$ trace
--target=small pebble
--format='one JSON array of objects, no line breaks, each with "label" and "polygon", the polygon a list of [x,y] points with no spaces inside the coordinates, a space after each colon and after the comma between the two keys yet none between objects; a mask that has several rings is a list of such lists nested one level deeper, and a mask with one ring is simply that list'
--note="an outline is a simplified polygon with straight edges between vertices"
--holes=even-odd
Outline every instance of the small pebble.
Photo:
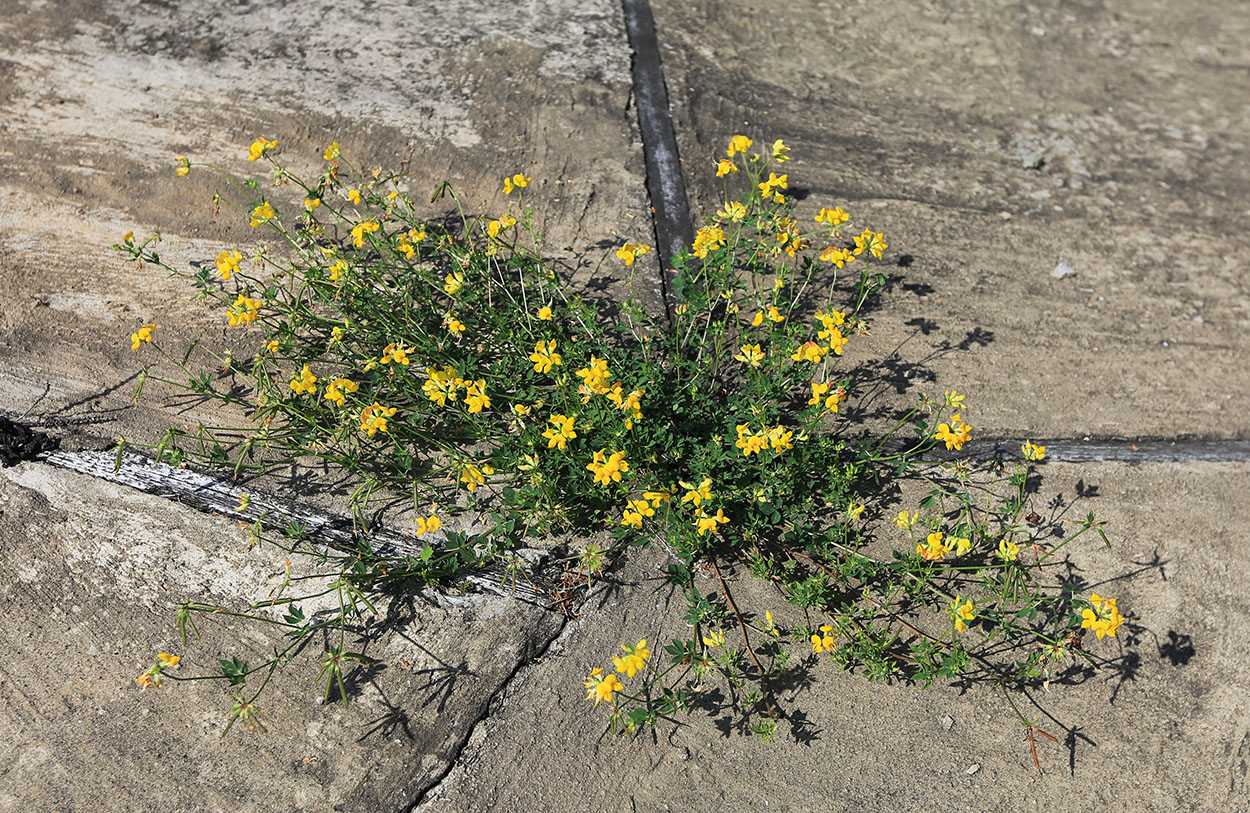
[{"label": "small pebble", "polygon": [[975,774],[979,771],[981,767],[979,763],[974,763],[966,769],[965,773],[970,776]]},{"label": "small pebble", "polygon": [[1057,279],[1062,279],[1076,274],[1074,269],[1064,262],[1060,262],[1050,273],[1051,276]]},{"label": "small pebble", "polygon": [[949,715],[947,715],[942,718],[942,723],[944,728],[949,731],[953,727],[954,723],[953,718]]}]

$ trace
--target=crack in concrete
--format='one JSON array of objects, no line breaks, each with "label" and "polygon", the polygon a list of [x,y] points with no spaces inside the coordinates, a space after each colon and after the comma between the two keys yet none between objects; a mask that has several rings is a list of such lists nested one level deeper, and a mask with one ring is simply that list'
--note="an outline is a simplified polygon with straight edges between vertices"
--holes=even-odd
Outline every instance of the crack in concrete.
[{"label": "crack in concrete", "polygon": [[570,620],[565,614],[557,629],[542,645],[540,650],[534,654],[520,658],[512,671],[500,684],[483,705],[482,711],[474,721],[466,727],[464,736],[454,745],[446,767],[426,788],[419,792],[415,800],[407,807],[403,809],[405,813],[412,813],[433,794],[437,792],[459,763],[460,757],[478,727],[501,708],[508,689],[524,669],[543,660],[550,648],[563,634]]}]

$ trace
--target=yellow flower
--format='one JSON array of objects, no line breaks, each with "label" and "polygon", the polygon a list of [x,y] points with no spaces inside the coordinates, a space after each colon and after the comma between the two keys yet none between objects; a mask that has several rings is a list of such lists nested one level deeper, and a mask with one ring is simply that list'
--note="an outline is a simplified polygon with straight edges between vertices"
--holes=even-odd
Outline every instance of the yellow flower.
[{"label": "yellow flower", "polygon": [[723,524],[728,523],[729,519],[723,514],[723,510],[718,508],[716,515],[709,515],[700,510],[696,518],[697,534],[700,536],[709,531],[716,535],[719,531],[718,524]]},{"label": "yellow flower", "polygon": [[462,466],[460,481],[464,483],[470,492],[474,492],[478,486],[484,484],[486,476],[494,474],[495,471],[489,463],[484,463],[479,466],[467,463]]},{"label": "yellow flower", "polygon": [[131,344],[131,350],[137,350],[141,348],[142,343],[152,343],[152,334],[156,326],[154,323],[143,324],[136,332],[130,334]]},{"label": "yellow flower", "polygon": [[274,353],[278,351],[280,344],[277,339],[273,339],[268,342],[265,347],[267,352]]},{"label": "yellow flower", "polygon": [[548,438],[548,448],[556,448],[560,450],[565,450],[568,441],[577,437],[575,429],[575,418],[559,414],[554,414],[547,419],[551,426],[543,432],[543,437]]},{"label": "yellow flower", "polygon": [[239,293],[233,304],[228,308],[227,315],[229,326],[235,326],[246,325],[256,321],[262,302]]},{"label": "yellow flower", "polygon": [[888,248],[882,233],[874,233],[869,229],[865,229],[861,235],[853,237],[856,247],[853,252],[858,255],[867,250],[876,258],[881,258],[883,250]]},{"label": "yellow flower", "polygon": [[304,200],[304,206],[306,210],[311,211],[316,209],[322,204],[322,200],[319,198],[308,198]]},{"label": "yellow flower", "polygon": [[907,511],[903,509],[894,520],[895,525],[904,530],[910,529],[919,520],[919,513],[917,512],[909,515]]},{"label": "yellow flower", "polygon": [[394,416],[397,410],[396,408],[387,408],[375,401],[372,405],[365,407],[362,411],[360,416],[361,430],[371,437],[379,432],[388,433],[388,419]]},{"label": "yellow flower", "polygon": [[851,252],[843,248],[830,246],[820,253],[820,260],[826,262],[830,262],[841,268],[847,263],[854,261],[855,257]]},{"label": "yellow flower", "polygon": [[386,346],[379,360],[380,364],[396,363],[407,367],[410,364],[409,353],[415,349],[407,346],[402,342],[396,342]]},{"label": "yellow flower", "polygon": [[190,164],[188,159],[184,156],[177,158],[178,165],[176,169],[176,175],[179,177],[184,177],[188,175],[190,171]]},{"label": "yellow flower", "polygon": [[681,487],[687,489],[687,493],[682,497],[681,504],[691,502],[695,507],[699,507],[704,500],[710,500],[713,495],[711,490],[712,480],[709,478],[704,480],[696,487],[684,481],[679,482]]},{"label": "yellow flower", "polygon": [[334,326],[331,333],[330,344],[341,343],[344,333],[344,329],[339,326]]},{"label": "yellow flower", "polygon": [[338,281],[349,268],[347,261],[340,259],[329,267],[329,279],[332,281]]},{"label": "yellow flower", "polygon": [[773,144],[772,149],[772,156],[773,160],[780,164],[790,160],[789,154],[790,150],[781,139],[777,139]]},{"label": "yellow flower", "polygon": [[975,609],[974,602],[970,599],[965,601],[962,597],[957,595],[952,604],[951,609],[951,614],[957,631],[962,632],[966,631],[968,627],[967,622],[975,619]]},{"label": "yellow flower", "polygon": [[629,678],[634,677],[636,673],[643,670],[651,653],[646,639],[641,639],[636,646],[622,645],[627,654],[623,657],[612,657],[617,671],[624,674]]},{"label": "yellow flower", "polygon": [[971,541],[969,538],[961,537],[953,537],[950,542],[954,547],[956,557],[957,556],[961,556],[967,553],[971,547]]},{"label": "yellow flower", "polygon": [[849,219],[849,215],[839,206],[832,209],[823,206],[813,220],[819,223],[825,223],[831,227],[835,227],[845,222]]},{"label": "yellow flower", "polygon": [[515,189],[526,188],[533,179],[520,173],[504,178],[503,190],[505,194],[510,194]]},{"label": "yellow flower", "polygon": [[255,207],[251,212],[250,227],[255,228],[271,220],[276,217],[276,213],[269,202],[266,201]]},{"label": "yellow flower", "polygon": [[792,355],[791,358],[797,361],[807,361],[813,363],[818,363],[822,361],[829,348],[823,347],[810,340],[801,345]]},{"label": "yellow flower", "polygon": [[442,528],[442,524],[441,520],[437,515],[433,513],[427,517],[418,517],[416,521],[417,527],[416,536],[420,536],[426,533],[436,532]]},{"label": "yellow flower", "polygon": [[465,281],[463,274],[457,271],[447,275],[445,278],[445,284],[443,289],[446,294],[453,296],[462,289]]},{"label": "yellow flower", "polygon": [[768,441],[774,452],[781,452],[793,448],[792,438],[794,434],[780,425],[778,426],[768,431],[767,436]]},{"label": "yellow flower", "polygon": [[753,144],[752,140],[742,135],[735,135],[730,140],[727,150],[727,157],[732,158],[737,154],[741,153],[745,154],[746,152]]},{"label": "yellow flower", "polygon": [[711,648],[719,648],[725,645],[725,636],[723,630],[710,630],[707,635],[702,636],[702,640],[705,645]]},{"label": "yellow flower", "polygon": [[511,408],[512,413],[520,418],[531,414],[532,408],[523,404],[513,404]]},{"label": "yellow flower", "polygon": [[466,329],[465,325],[456,318],[448,316],[446,323],[447,330],[458,336],[463,334]]},{"label": "yellow flower", "polygon": [[723,177],[726,175],[736,173],[739,171],[736,163],[732,160],[726,158],[719,160],[717,166],[716,177]]},{"label": "yellow flower", "polygon": [[741,354],[734,356],[734,359],[746,363],[757,368],[761,366],[761,362],[765,355],[758,344],[750,345],[744,344],[740,346]]},{"label": "yellow flower", "polygon": [[740,221],[746,216],[747,210],[744,204],[738,201],[730,201],[725,204],[725,208],[716,212],[718,218],[730,220],[735,222]]},{"label": "yellow flower", "polygon": [[780,313],[779,309],[775,306],[769,306],[767,310],[768,318],[775,323],[780,323],[785,321],[785,316]]},{"label": "yellow flower", "polygon": [[622,247],[616,250],[616,256],[622,260],[626,266],[632,266],[639,257],[643,256],[651,251],[651,246],[629,243],[625,243]]},{"label": "yellow flower", "polygon": [[554,366],[562,365],[562,357],[556,350],[557,342],[554,340],[536,342],[534,351],[529,357],[530,361],[534,362],[534,371],[543,374],[549,373]]},{"label": "yellow flower", "polygon": [[304,364],[302,369],[298,378],[293,378],[289,384],[291,390],[298,394],[305,394],[303,393],[315,394],[317,389],[316,384],[318,380],[316,376],[312,373],[308,364]]},{"label": "yellow flower", "polygon": [[839,356],[843,354],[843,348],[848,342],[839,329],[834,328],[828,331],[828,338],[829,346],[826,350],[831,350],[834,354]]},{"label": "yellow flower", "polygon": [[356,247],[362,247],[365,239],[365,234],[377,232],[380,228],[380,224],[374,221],[367,220],[359,223],[354,226],[351,232],[353,243]]},{"label": "yellow flower", "polygon": [[544,321],[551,321],[553,318],[553,310],[548,306],[542,306],[537,313],[537,318]]},{"label": "yellow flower", "polygon": [[1017,560],[1020,552],[1019,545],[1005,537],[999,543],[997,554],[1004,562],[1009,562]]},{"label": "yellow flower", "polygon": [[490,221],[487,226],[487,231],[490,237],[494,238],[497,237],[501,230],[508,228],[515,224],[515,219],[507,215],[502,215],[497,219]]},{"label": "yellow flower", "polygon": [[928,535],[925,542],[917,544],[916,553],[929,561],[941,561],[952,547],[945,539],[945,535],[941,532],[933,532]]},{"label": "yellow flower", "polygon": [[836,638],[832,635],[833,627],[829,625],[822,625],[819,630],[819,634],[813,634],[810,639],[812,644],[812,652],[817,654],[823,652],[833,652],[836,648]]},{"label": "yellow flower", "polygon": [[277,148],[278,144],[277,140],[267,140],[262,137],[258,137],[249,148],[247,158],[248,161],[255,161],[270,151]]},{"label": "yellow flower", "polygon": [[607,383],[608,379],[612,377],[608,369],[606,360],[600,359],[592,355],[588,367],[577,370],[575,374],[584,381],[578,391],[587,397],[591,394],[606,394],[610,389]]},{"label": "yellow flower", "polygon": [[358,391],[359,385],[355,382],[349,379],[343,378],[337,378],[327,385],[324,398],[333,402],[340,407],[345,406],[345,393],[354,393]]},{"label": "yellow flower", "polygon": [[594,700],[596,708],[601,701],[611,703],[614,697],[614,693],[622,691],[624,687],[614,673],[603,675],[602,668],[594,668],[583,684],[587,690],[587,700]]},{"label": "yellow flower", "polygon": [[325,150],[323,154],[323,160],[333,160],[339,158],[341,154],[339,142],[335,141],[330,144]]},{"label": "yellow flower", "polygon": [[611,455],[605,458],[605,449],[600,449],[594,453],[592,462],[585,467],[595,475],[593,479],[596,484],[608,485],[612,482],[620,482],[622,473],[629,471],[629,466],[625,458],[625,453],[620,451],[613,451]]},{"label": "yellow flower", "polygon": [[766,198],[773,194],[775,189],[784,189],[788,188],[788,175],[784,174],[779,176],[770,171],[768,179],[758,184],[761,194]]},{"label": "yellow flower", "polygon": [[457,375],[456,370],[449,365],[444,365],[443,369],[426,368],[427,379],[422,386],[422,390],[430,400],[440,406],[445,406],[448,400],[455,401],[457,397],[457,388],[465,385],[465,381]]},{"label": "yellow flower", "polygon": [[963,445],[971,438],[971,427],[963,422],[959,413],[951,415],[950,424],[944,423],[940,424],[938,430],[934,435],[936,439],[944,442],[947,450],[961,450]]},{"label": "yellow flower", "polygon": [[1033,444],[1031,440],[1027,440],[1022,446],[1022,453],[1025,459],[1031,461],[1040,461],[1045,458],[1046,446]]},{"label": "yellow flower", "polygon": [[1083,610],[1082,617],[1082,628],[1091,628],[1100,639],[1107,635],[1115,637],[1118,629],[1124,622],[1123,616],[1119,613],[1116,603],[1116,599],[1104,598],[1095,593],[1091,593],[1090,602],[1092,608]]},{"label": "yellow flower", "polygon": [[467,383],[466,388],[466,394],[464,400],[468,413],[480,413],[483,409],[487,409],[491,407],[492,403],[485,390],[485,383],[484,379],[478,379]]},{"label": "yellow flower", "polygon": [[847,510],[848,519],[858,519],[866,509],[866,505],[863,503],[857,503],[848,503]]},{"label": "yellow flower", "polygon": [[166,653],[159,653],[157,657],[162,666],[166,668],[176,667],[180,661],[180,656],[177,656]]},{"label": "yellow flower", "polygon": [[693,245],[693,255],[700,259],[705,259],[710,251],[714,251],[722,247],[725,241],[725,232],[721,228],[714,226],[704,226],[697,231]]},{"label": "yellow flower", "polygon": [[663,502],[671,500],[671,493],[666,491],[644,491],[643,498],[649,502],[652,507],[657,507]]},{"label": "yellow flower", "polygon": [[749,434],[749,424],[740,424],[736,426],[738,437],[735,446],[742,449],[744,457],[748,457],[753,453],[758,454],[768,447],[769,438],[767,434]]},{"label": "yellow flower", "polygon": [[964,406],[966,395],[960,394],[955,390],[944,392],[944,401],[947,407],[957,410],[961,410]]},{"label": "yellow flower", "polygon": [[764,311],[758,311],[752,319],[751,326],[756,327],[760,326],[762,324],[764,316]]}]

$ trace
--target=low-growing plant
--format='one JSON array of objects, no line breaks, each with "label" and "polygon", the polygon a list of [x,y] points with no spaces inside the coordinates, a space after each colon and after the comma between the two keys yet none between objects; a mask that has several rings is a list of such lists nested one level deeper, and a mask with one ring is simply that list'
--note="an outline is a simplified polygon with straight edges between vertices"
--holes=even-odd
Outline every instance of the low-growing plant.
[{"label": "low-growing plant", "polygon": [[[257,698],[274,673],[318,632],[326,642],[319,678],[347,704],[344,671],[370,658],[347,650],[346,632],[374,610],[379,589],[404,580],[455,586],[468,571],[502,559],[512,580],[530,577],[511,552],[531,540],[575,532],[592,540],[570,556],[565,578],[585,584],[630,546],[663,545],[670,581],[685,592],[690,634],[662,644],[640,639],[584,680],[588,699],[606,705],[611,729],[631,733],[700,702],[714,683],[730,689],[743,729],[771,739],[787,714],[771,682],[818,655],[875,680],[988,680],[1007,688],[1047,681],[1061,662],[1104,660],[1082,646],[1083,630],[1114,636],[1123,620],[1113,599],[1079,596],[1070,582],[1048,590],[1046,573],[1069,542],[1103,529],[1091,514],[1051,542],[1052,525],[1031,514],[1030,477],[1046,448],[1027,442],[997,488],[966,458],[917,467],[936,446],[956,453],[972,438],[963,394],[924,397],[875,439],[845,415],[856,390],[845,361],[868,329],[868,305],[885,289],[886,237],[870,228],[853,228],[843,208],[822,207],[800,219],[783,170],[789,151],[781,141],[756,153],[751,139],[736,134],[716,168],[726,195],[673,266],[671,312],[635,301],[595,302],[579,294],[545,256],[526,197],[532,179],[518,172],[504,179],[500,215],[469,215],[449,183],[439,183],[426,207],[409,197],[404,176],[355,168],[332,143],[320,175],[305,181],[277,159],[276,142],[258,138],[247,157],[272,165],[271,186],[221,173],[232,192],[216,198],[283,242],[278,248],[224,249],[212,264],[184,269],[158,254],[161,237],[127,238],[117,247],[135,260],[183,277],[255,350],[244,358],[194,343],[175,352],[158,341],[155,324],[131,334],[132,347],[162,356],[144,369],[140,388],[157,381],[247,414],[245,424],[174,428],[150,447],[164,463],[205,465],[241,476],[272,472],[311,457],[347,474],[354,486],[349,502],[362,530],[358,549],[331,552],[299,528],[249,527],[251,538],[314,557],[322,569],[286,580],[276,596],[239,612],[189,600],[176,617],[184,642],[197,614],[228,614],[272,625],[286,640],[258,667],[234,657],[200,679],[225,680],[235,693],[230,723],[258,726]],[[390,559],[371,550],[363,513],[374,498],[398,494],[410,502],[422,548],[417,555]],[[920,504],[882,522],[884,483],[902,475],[929,482]],[[749,574],[776,595],[775,606],[741,606],[734,591]],[[630,271],[651,249],[640,241],[622,244],[614,253]],[[138,682],[155,686],[179,658],[164,652]],[[328,597],[330,609],[306,616],[304,605]],[[194,354],[206,354],[218,373],[204,372]],[[179,158],[180,176],[200,165]],[[559,603],[575,612],[566,588]]]}]

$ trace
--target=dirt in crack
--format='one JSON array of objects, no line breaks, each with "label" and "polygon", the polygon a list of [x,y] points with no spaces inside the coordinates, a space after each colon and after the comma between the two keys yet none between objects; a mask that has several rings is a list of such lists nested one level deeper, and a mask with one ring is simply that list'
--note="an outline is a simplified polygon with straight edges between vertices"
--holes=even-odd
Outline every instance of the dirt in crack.
[{"label": "dirt in crack", "polygon": [[38,454],[57,448],[59,441],[42,433],[37,432],[22,424],[0,416],[0,464],[7,468],[25,460],[34,459]]}]

